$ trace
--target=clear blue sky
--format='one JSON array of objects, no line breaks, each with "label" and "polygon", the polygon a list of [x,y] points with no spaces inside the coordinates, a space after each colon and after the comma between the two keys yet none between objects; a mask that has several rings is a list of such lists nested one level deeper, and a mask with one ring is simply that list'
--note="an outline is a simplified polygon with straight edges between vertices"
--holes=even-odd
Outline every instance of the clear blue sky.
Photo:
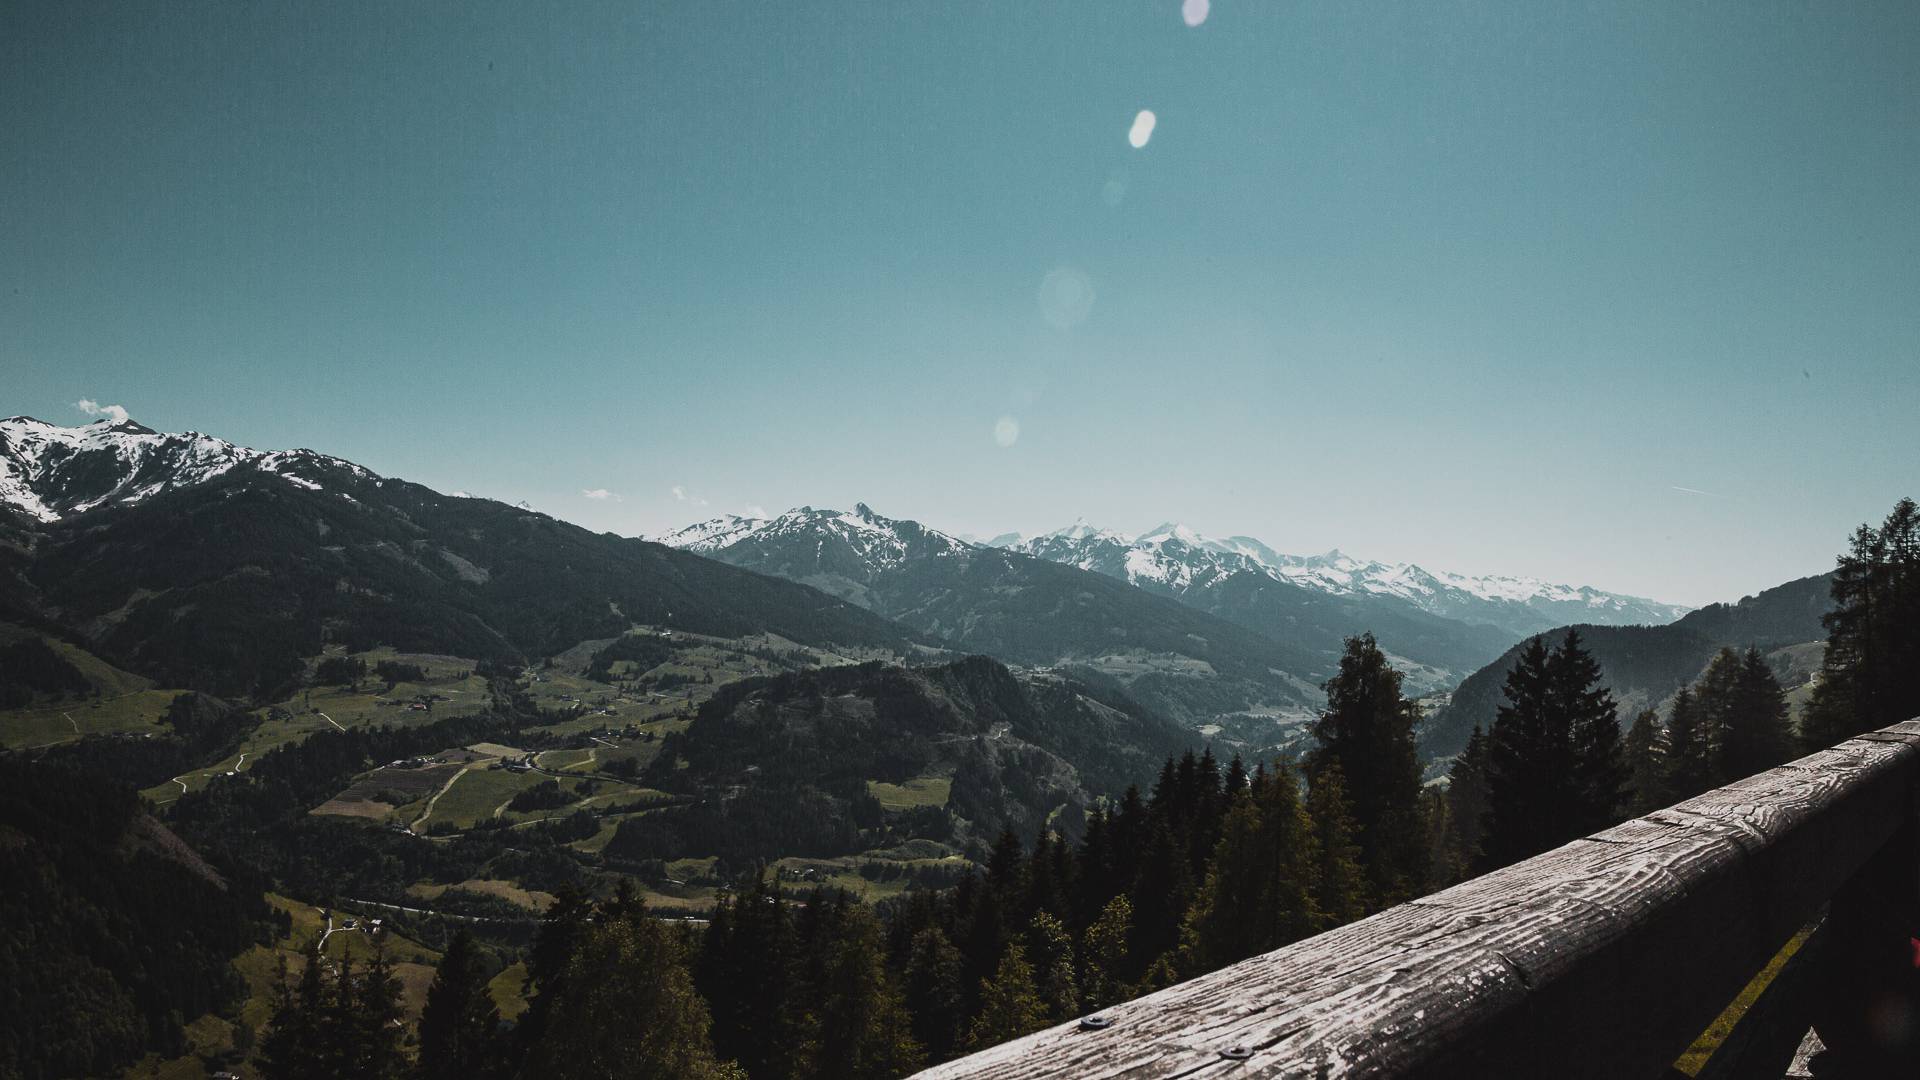
[{"label": "clear blue sky", "polygon": [[[1218,0],[1196,28],[1174,2],[872,4],[9,4],[0,20],[0,412],[79,422],[78,398],[121,404],[153,427],[204,430],[259,447],[311,446],[438,487],[516,499],[597,528],[644,533],[722,511],[855,502],[957,531],[1039,530],[1082,516],[1133,531],[1170,519],[1303,552],[1329,548],[1465,571],[1526,573],[1692,603],[1732,597],[1827,566],[1849,530],[1920,486],[1920,3],[1379,4]],[[1139,110],[1158,117],[1144,148],[1128,143]]]}]

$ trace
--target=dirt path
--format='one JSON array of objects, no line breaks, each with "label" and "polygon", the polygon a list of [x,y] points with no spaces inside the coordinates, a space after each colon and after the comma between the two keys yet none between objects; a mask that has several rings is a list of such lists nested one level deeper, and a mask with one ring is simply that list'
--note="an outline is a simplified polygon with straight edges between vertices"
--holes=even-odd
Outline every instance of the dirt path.
[{"label": "dirt path", "polygon": [[69,713],[63,711],[61,715],[68,720],[76,735],[82,734],[76,722]]},{"label": "dirt path", "polygon": [[451,777],[443,787],[431,797],[421,815],[408,826],[408,832],[418,833],[419,827],[425,824],[431,815],[437,801],[473,766],[464,764],[461,769]]},{"label": "dirt path", "polygon": [[345,732],[347,729],[343,727],[335,721],[328,715],[328,714],[316,710],[321,717],[331,724],[338,730]]}]

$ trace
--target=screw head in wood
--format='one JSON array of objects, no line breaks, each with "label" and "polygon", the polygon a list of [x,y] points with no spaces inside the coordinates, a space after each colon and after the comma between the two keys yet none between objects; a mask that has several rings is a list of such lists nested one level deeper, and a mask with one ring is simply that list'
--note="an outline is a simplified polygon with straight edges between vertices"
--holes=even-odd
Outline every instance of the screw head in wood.
[{"label": "screw head in wood", "polygon": [[1221,1058],[1230,1061],[1245,1061],[1251,1057],[1253,1051],[1243,1046],[1234,1046],[1222,1049],[1219,1053]]},{"label": "screw head in wood", "polygon": [[1098,1015],[1084,1017],[1080,1020],[1078,1025],[1081,1030],[1087,1030],[1091,1031],[1102,1030],[1112,1026],[1113,1022],[1110,1017]]}]

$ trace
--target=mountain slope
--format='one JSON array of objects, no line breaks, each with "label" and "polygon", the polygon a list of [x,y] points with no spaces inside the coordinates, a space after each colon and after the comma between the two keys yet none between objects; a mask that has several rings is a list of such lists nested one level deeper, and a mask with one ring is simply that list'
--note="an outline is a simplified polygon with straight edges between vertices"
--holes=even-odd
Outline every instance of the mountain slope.
[{"label": "mountain slope", "polygon": [[1020,544],[1016,548],[1042,558],[1124,580],[1144,590],[1168,596],[1273,639],[1307,644],[1316,649],[1337,648],[1346,637],[1372,631],[1406,674],[1410,688],[1418,692],[1451,686],[1509,646],[1516,636],[1505,628],[1435,615],[1401,596],[1358,589],[1337,591],[1299,580],[1227,544],[1208,540],[1183,527],[1168,526],[1136,539],[1079,524]]},{"label": "mountain slope", "polygon": [[[27,476],[35,486],[0,537],[0,615],[64,627],[114,663],[164,682],[234,696],[270,693],[328,642],[483,658],[533,658],[559,652],[587,638],[612,637],[639,623],[728,636],[768,631],[801,643],[877,647],[903,654],[917,649],[913,635],[863,609],[809,589],[644,541],[601,534],[490,500],[451,497],[318,454],[221,450],[199,435],[182,445],[121,430],[127,425],[91,425],[38,440],[42,448],[126,433],[133,447],[161,448],[136,461],[117,455],[118,472],[93,466],[82,484],[73,455],[8,455],[11,477]],[[166,474],[156,463],[184,461],[214,464]],[[199,447],[186,458],[166,448],[175,445]]]},{"label": "mountain slope", "polygon": [[1317,556],[1284,555],[1253,537],[1237,536],[1222,540],[1205,537],[1183,525],[1167,524],[1136,538],[1080,523],[1031,539],[1001,537],[994,544],[1127,579],[1144,587],[1159,586],[1182,595],[1234,571],[1257,573],[1311,592],[1349,599],[1362,611],[1413,611],[1443,619],[1495,627],[1511,639],[1573,622],[1613,625],[1665,624],[1688,612],[1686,607],[1596,590],[1550,583],[1534,579],[1431,572],[1413,564],[1391,564],[1355,559],[1336,550]]},{"label": "mountain slope", "polygon": [[[649,785],[701,800],[691,808],[648,815],[623,825],[608,853],[638,859],[716,852],[733,861],[791,852],[819,856],[847,854],[875,841],[878,822],[860,806],[871,785],[946,780],[945,821],[922,821],[910,827],[926,839],[989,842],[1005,826],[1031,837],[1048,821],[1073,834],[1092,794],[1117,794],[1133,783],[1147,784],[1166,758],[1192,746],[1192,735],[1119,699],[1105,699],[1088,685],[1054,675],[1014,673],[991,659],[975,656],[947,665],[909,669],[875,663],[819,670],[733,684],[716,693],[684,732],[668,736],[644,778]],[[790,814],[764,816],[755,808],[812,807],[806,822]]]},{"label": "mountain slope", "polygon": [[1269,638],[1166,597],[1150,594],[1119,580],[1019,553],[973,545],[909,521],[884,518],[862,504],[851,513],[802,507],[772,519],[725,519],[692,527],[662,539],[706,551],[718,560],[810,585],[852,601],[959,649],[1032,665],[1082,664],[1121,678],[1137,701],[1196,724],[1227,714],[1268,711],[1304,718],[1318,699],[1317,685],[1332,671],[1339,642],[1311,647]]},{"label": "mountain slope", "polygon": [[[1583,642],[1601,665],[1605,682],[1621,705],[1622,721],[1629,721],[1636,710],[1658,704],[1698,676],[1720,647],[1757,647],[1766,652],[1825,639],[1821,618],[1830,608],[1830,574],[1798,579],[1730,604],[1716,604],[1688,614],[1671,625],[1652,627],[1578,626]],[[1430,717],[1420,732],[1423,757],[1443,757],[1462,750],[1474,725],[1489,727],[1503,698],[1504,681],[1524,641],[1461,683],[1447,706]],[[1557,639],[1564,627],[1548,632],[1549,640]]]}]

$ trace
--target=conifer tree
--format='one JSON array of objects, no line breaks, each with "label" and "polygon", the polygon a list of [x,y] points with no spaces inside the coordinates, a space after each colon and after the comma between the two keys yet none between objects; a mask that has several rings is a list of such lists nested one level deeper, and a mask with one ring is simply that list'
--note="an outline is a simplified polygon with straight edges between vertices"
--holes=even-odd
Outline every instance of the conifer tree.
[{"label": "conifer tree", "polygon": [[1313,900],[1318,855],[1314,826],[1300,800],[1296,778],[1290,768],[1278,765],[1261,789],[1260,800],[1237,801],[1228,814],[1206,880],[1187,915],[1182,933],[1180,969],[1189,975],[1209,971],[1311,935],[1324,921]]},{"label": "conifer tree", "polygon": [[1366,881],[1359,863],[1359,849],[1354,840],[1355,826],[1345,793],[1343,774],[1337,762],[1330,761],[1320,769],[1310,774],[1306,810],[1313,826],[1317,856],[1314,877],[1313,899],[1320,919],[1318,929],[1329,929],[1357,920],[1367,913]]},{"label": "conifer tree", "polygon": [[1576,798],[1568,839],[1602,830],[1619,821],[1629,774],[1622,753],[1618,709],[1609,689],[1602,684],[1603,673],[1597,661],[1581,646],[1578,631],[1570,628],[1550,661],[1550,673],[1557,698],[1565,709],[1575,764],[1573,793]]},{"label": "conifer tree", "polygon": [[979,1049],[1012,1039],[1039,1029],[1046,1025],[1046,1008],[1039,995],[1031,966],[1026,959],[1024,946],[1016,943],[1008,946],[992,979],[983,984],[980,990],[981,1007],[969,1030],[968,1044],[970,1049]]},{"label": "conifer tree", "polygon": [[1920,510],[1912,499],[1901,499],[1879,528],[1862,524],[1852,537],[1849,550],[1840,556],[1831,586],[1833,609],[1823,618],[1829,634],[1820,674],[1801,724],[1807,749],[1823,749],[1856,734],[1920,716],[1920,640]]},{"label": "conifer tree", "polygon": [[1488,737],[1487,760],[1488,808],[1483,846],[1483,869],[1503,866],[1551,847],[1560,832],[1560,787],[1567,783],[1573,772],[1571,740],[1558,737],[1551,709],[1548,668],[1551,653],[1543,637],[1534,637],[1522,648],[1504,683],[1505,702],[1499,706]]},{"label": "conifer tree", "polygon": [[737,1060],[750,1074],[760,1077],[779,1077],[788,1058],[793,1034],[788,1025],[798,1018],[789,1010],[797,949],[785,899],[757,867],[745,877],[728,909],[724,934],[704,937],[695,965],[703,977],[700,985],[708,1005],[712,1045],[718,1058]]},{"label": "conifer tree", "polygon": [[1347,640],[1338,673],[1325,684],[1328,706],[1312,727],[1318,746],[1311,757],[1314,769],[1335,762],[1342,768],[1372,898],[1383,906],[1397,903],[1423,892],[1429,874],[1420,811],[1421,772],[1414,736],[1419,707],[1401,695],[1402,675],[1390,666],[1371,633]]},{"label": "conifer tree", "polygon": [[1487,776],[1489,743],[1481,727],[1476,723],[1465,747],[1450,769],[1447,796],[1451,841],[1462,877],[1472,868],[1481,864],[1484,829],[1488,808]]},{"label": "conifer tree", "polygon": [[1664,796],[1670,801],[1682,801],[1713,787],[1713,746],[1690,687],[1682,687],[1676,694],[1671,705],[1666,732],[1666,752],[1664,766]]},{"label": "conifer tree", "polygon": [[1182,918],[1193,899],[1195,886],[1190,874],[1188,856],[1176,841],[1169,822],[1156,815],[1151,822],[1137,877],[1129,894],[1134,916],[1133,937],[1128,951],[1134,961],[1149,961],[1176,948],[1180,944]]},{"label": "conifer tree", "polygon": [[306,951],[297,989],[290,985],[284,955],[279,962],[279,980],[270,1027],[260,1043],[259,1067],[265,1080],[325,1080],[328,1063],[322,1040],[327,997],[322,978],[322,962],[316,945]]},{"label": "conifer tree", "polygon": [[1088,1010],[1098,1010],[1128,997],[1121,973],[1128,970],[1128,944],[1131,937],[1132,906],[1125,894],[1113,896],[1101,910],[1098,918],[1089,925],[1082,935],[1082,971],[1083,1005]]},{"label": "conifer tree", "polygon": [[676,944],[658,920],[642,918],[599,921],[582,932],[558,982],[542,1038],[530,1049],[525,1074],[558,1080],[600,1080],[615,1076],[685,1077],[689,1080],[729,1080],[744,1076],[737,1068],[716,1061],[709,1040],[709,1017]]},{"label": "conifer tree", "polygon": [[1497,713],[1488,748],[1488,825],[1483,845],[1489,866],[1500,866],[1524,859],[1616,822],[1626,778],[1615,706],[1609,690],[1600,685],[1600,667],[1580,645],[1577,631],[1570,629],[1559,647],[1549,651],[1543,638],[1532,639],[1523,649],[1505,683],[1506,700]]},{"label": "conifer tree", "polygon": [[1750,647],[1737,661],[1720,751],[1719,770],[1721,783],[1729,783],[1779,765],[1794,756],[1795,738],[1784,692],[1772,670],[1758,650]]},{"label": "conifer tree", "polygon": [[1072,935],[1063,921],[1048,911],[1037,911],[1030,921],[1026,933],[1027,954],[1034,969],[1037,987],[1050,1019],[1057,1022],[1080,1015],[1080,999],[1075,967]]},{"label": "conifer tree", "polygon": [[428,990],[418,1029],[420,1048],[419,1071],[424,1080],[472,1080],[493,1064],[493,1039],[501,1017],[488,991],[484,969],[470,933],[462,928],[451,939]]},{"label": "conifer tree", "polygon": [[357,1055],[344,1074],[364,1080],[396,1080],[406,1072],[406,1062],[399,1044],[404,1014],[400,998],[400,985],[382,947],[376,947],[365,972],[353,989],[349,1026],[349,1043]]},{"label": "conifer tree", "polygon": [[924,1062],[925,1052],[912,1034],[912,1020],[884,962],[879,923],[865,908],[850,908],[837,928],[836,941],[800,1027],[797,1074],[803,1077],[886,1080],[913,1072]]},{"label": "conifer tree", "polygon": [[1665,744],[1657,710],[1646,709],[1637,714],[1623,741],[1623,755],[1628,771],[1628,812],[1633,815],[1643,815],[1666,805]]},{"label": "conifer tree", "polygon": [[966,997],[962,983],[964,962],[959,951],[939,928],[929,926],[914,935],[904,973],[906,1003],[912,1019],[914,1037],[927,1051],[930,1061],[939,1062],[952,1056],[960,1049]]}]

